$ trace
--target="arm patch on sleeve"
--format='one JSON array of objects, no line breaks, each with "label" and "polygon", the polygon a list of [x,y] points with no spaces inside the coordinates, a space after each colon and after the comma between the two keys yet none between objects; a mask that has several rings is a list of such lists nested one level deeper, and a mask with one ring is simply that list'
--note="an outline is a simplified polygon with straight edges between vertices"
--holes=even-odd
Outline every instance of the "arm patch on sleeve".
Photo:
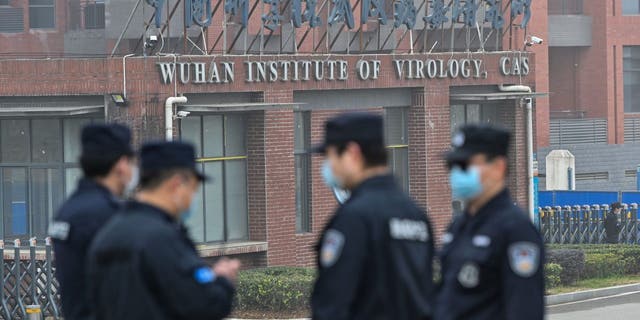
[{"label": "arm patch on sleeve", "polygon": [[522,277],[532,277],[537,271],[540,264],[540,248],[535,244],[531,242],[515,242],[508,247],[508,252],[510,267],[515,274]]},{"label": "arm patch on sleeve", "polygon": [[345,240],[344,235],[340,231],[333,229],[328,229],[323,238],[322,246],[320,252],[320,262],[322,267],[327,268],[331,267],[337,262],[340,257]]},{"label": "arm patch on sleeve", "polygon": [[196,282],[200,284],[205,284],[213,282],[216,278],[216,276],[214,272],[208,267],[199,267],[194,271],[193,276]]}]

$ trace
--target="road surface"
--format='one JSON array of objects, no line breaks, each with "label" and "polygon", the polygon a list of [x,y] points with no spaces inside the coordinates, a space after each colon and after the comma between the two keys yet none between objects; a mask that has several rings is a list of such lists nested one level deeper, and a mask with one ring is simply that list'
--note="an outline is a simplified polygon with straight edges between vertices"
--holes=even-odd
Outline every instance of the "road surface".
[{"label": "road surface", "polygon": [[564,304],[555,306],[551,306],[547,308],[547,320],[635,320],[640,319],[640,292],[634,292],[636,293],[618,295],[610,297],[589,300],[581,302]]}]

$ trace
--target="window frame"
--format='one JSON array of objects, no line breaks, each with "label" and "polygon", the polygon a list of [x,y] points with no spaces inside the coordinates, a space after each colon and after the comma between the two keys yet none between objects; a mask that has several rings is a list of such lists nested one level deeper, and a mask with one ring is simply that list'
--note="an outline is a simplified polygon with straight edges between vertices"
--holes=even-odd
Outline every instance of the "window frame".
[{"label": "window frame", "polygon": [[[28,121],[29,138],[25,147],[28,151],[29,157],[27,161],[16,161],[6,162],[0,157],[0,207],[4,208],[5,204],[4,183],[4,169],[8,168],[23,169],[25,173],[25,196],[27,220],[27,231],[25,235],[6,234],[5,229],[6,218],[3,209],[0,221],[0,239],[11,240],[18,238],[25,241],[32,237],[46,236],[46,229],[54,214],[57,208],[52,211],[47,213],[47,222],[44,230],[36,230],[34,212],[32,212],[33,202],[35,198],[33,172],[35,170],[58,170],[57,177],[60,183],[62,190],[60,196],[61,201],[64,201],[75,187],[75,185],[68,185],[66,175],[68,170],[81,168],[78,161],[72,162],[65,162],[64,152],[65,148],[65,120],[77,118],[80,119],[89,119],[88,123],[93,123],[105,120],[95,115],[83,115],[79,116],[67,117],[62,116],[50,117],[0,117],[0,127],[3,120],[24,120]],[[61,153],[60,157],[57,161],[35,162],[33,158],[33,132],[34,128],[33,123],[36,120],[55,120],[59,122],[58,134],[60,141],[58,145],[61,149]],[[43,235],[36,235],[35,231],[44,231]],[[0,143],[0,155],[2,154],[2,146]]]},{"label": "window frame", "polygon": [[633,0],[636,1],[636,5],[637,11],[636,11],[633,13],[625,13],[624,8],[625,10],[625,2],[631,2],[631,0],[621,0],[620,2],[620,6],[621,14],[624,16],[636,16],[640,15],[640,0]]},{"label": "window frame", "polygon": [[[104,1],[97,0],[99,1],[85,2],[82,8],[82,15],[84,23],[84,29],[91,30],[96,30],[105,29],[106,21],[105,23],[106,13],[106,6]],[[90,25],[88,22],[88,10],[92,10],[93,12],[94,23]],[[102,8],[102,19],[98,19],[98,14],[99,10],[97,9],[101,6]]]},{"label": "window frame", "polygon": [[[294,111],[294,158],[296,191],[296,233],[300,234],[312,232],[312,199],[311,184],[312,180],[311,173],[311,155],[309,152],[311,141],[311,111]],[[301,120],[303,134],[301,148],[299,149],[296,142],[298,138],[296,136],[298,132],[297,127],[300,123]],[[297,185],[299,180],[298,173],[298,162],[302,163],[302,170],[304,177],[302,177],[302,186]],[[298,116],[302,117],[299,120]],[[300,206],[297,204],[301,202]]]},{"label": "window frame", "polygon": [[[207,229],[207,217],[206,184],[202,184],[199,191],[202,195],[202,221],[203,227],[201,241],[199,237],[195,239],[197,243],[206,244],[213,244],[243,241],[247,241],[250,239],[249,216],[249,203],[248,188],[249,184],[248,175],[248,137],[246,129],[247,121],[247,115],[243,113],[199,113],[190,115],[189,118],[198,117],[200,122],[199,143],[201,148],[196,156],[196,166],[203,172],[207,163],[222,162],[222,181],[217,181],[222,187],[222,208],[223,212],[222,219],[222,240],[208,240]],[[247,223],[244,227],[246,236],[241,239],[230,239],[228,223],[230,214],[227,210],[228,206],[226,197],[227,193],[227,172],[225,164],[230,161],[242,161],[245,169],[245,197],[246,219]],[[204,119],[206,116],[218,116],[222,117],[222,136],[222,155],[217,157],[210,157],[205,154],[205,140]],[[240,115],[244,124],[244,154],[240,155],[226,156],[226,141],[227,137],[226,126],[226,118],[231,115]],[[183,140],[182,134],[183,130],[183,123],[181,119],[180,124],[180,140],[189,142],[189,140]]]},{"label": "window frame", "polygon": [[[398,184],[405,192],[409,192],[411,179],[410,175],[409,158],[409,135],[408,137],[409,129],[409,107],[386,107],[384,110],[384,125],[385,147],[387,149],[388,159],[388,165]],[[400,142],[389,142],[389,133],[388,126],[390,125],[389,120],[389,112],[392,112],[400,111],[401,115],[401,123],[402,137]],[[399,175],[394,164],[400,153],[404,153],[406,158],[406,162],[403,167],[407,170],[400,175]]]},{"label": "window frame", "polygon": [[[635,92],[640,92],[640,49],[640,45],[631,45],[627,46],[623,46],[622,56],[623,62],[623,71],[622,69],[623,77],[623,109],[625,114],[636,114],[640,113],[640,96],[635,104],[635,109],[633,105],[629,105],[632,103],[631,99],[626,99],[626,95]],[[637,84],[629,85],[626,82],[625,78],[628,73],[635,73],[639,80]],[[632,63],[634,60],[638,62],[638,67],[626,68],[627,62]],[[630,92],[627,92],[627,86],[634,87],[639,90],[630,90]],[[630,53],[629,57],[627,59],[626,52],[625,54],[626,49],[629,49]],[[635,50],[638,53],[635,59],[633,53]]]},{"label": "window frame", "polygon": [[[34,4],[30,3],[34,0],[28,0],[27,4],[29,11],[29,29],[33,29],[50,30],[56,29],[56,25],[57,21],[56,16],[56,0],[50,0],[52,5]],[[33,23],[39,19],[33,19],[31,9],[34,8],[51,8],[52,22],[52,26],[34,26]]]}]

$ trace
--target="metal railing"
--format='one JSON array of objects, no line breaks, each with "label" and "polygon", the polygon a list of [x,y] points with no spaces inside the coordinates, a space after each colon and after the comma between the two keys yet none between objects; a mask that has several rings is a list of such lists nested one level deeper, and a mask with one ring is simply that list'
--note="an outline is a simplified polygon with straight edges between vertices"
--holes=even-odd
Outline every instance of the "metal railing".
[{"label": "metal railing", "polygon": [[3,264],[0,270],[0,279],[2,279],[2,290],[0,290],[0,319],[10,320],[19,319],[29,319],[28,307],[39,304],[43,316],[47,319],[60,319],[60,304],[59,285],[54,276],[53,254],[51,242],[48,237],[45,241],[44,246],[37,246],[36,238],[31,238],[28,248],[22,247],[20,240],[15,240],[11,248],[5,248],[5,242],[0,239],[0,253],[3,257]]},{"label": "metal railing", "polygon": [[[545,243],[556,244],[599,244],[606,243],[605,219],[609,209],[608,205],[577,205],[573,206],[560,206],[539,208],[540,218],[540,230]],[[620,232],[618,238],[618,243],[625,244],[640,244],[640,218],[638,215],[638,204],[634,203],[629,205],[623,203],[620,222]]]}]

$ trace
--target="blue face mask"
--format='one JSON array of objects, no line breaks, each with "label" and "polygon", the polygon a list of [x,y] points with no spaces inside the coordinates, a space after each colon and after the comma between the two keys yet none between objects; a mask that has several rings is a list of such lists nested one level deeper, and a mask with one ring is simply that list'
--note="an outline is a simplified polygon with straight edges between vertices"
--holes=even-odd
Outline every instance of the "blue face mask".
[{"label": "blue face mask", "polygon": [[331,188],[341,188],[341,184],[337,178],[334,174],[329,161],[325,160],[322,166],[321,170],[321,174],[326,185]]},{"label": "blue face mask", "polygon": [[465,171],[458,167],[452,168],[450,172],[450,182],[452,190],[452,195],[454,199],[465,201],[472,199],[479,195],[482,191],[482,185],[480,179],[480,171],[475,167],[471,166]]},{"label": "blue face mask", "polygon": [[185,224],[190,218],[193,214],[195,210],[195,201],[192,201],[192,202],[189,208],[181,213],[180,215],[180,219],[183,224]]}]

